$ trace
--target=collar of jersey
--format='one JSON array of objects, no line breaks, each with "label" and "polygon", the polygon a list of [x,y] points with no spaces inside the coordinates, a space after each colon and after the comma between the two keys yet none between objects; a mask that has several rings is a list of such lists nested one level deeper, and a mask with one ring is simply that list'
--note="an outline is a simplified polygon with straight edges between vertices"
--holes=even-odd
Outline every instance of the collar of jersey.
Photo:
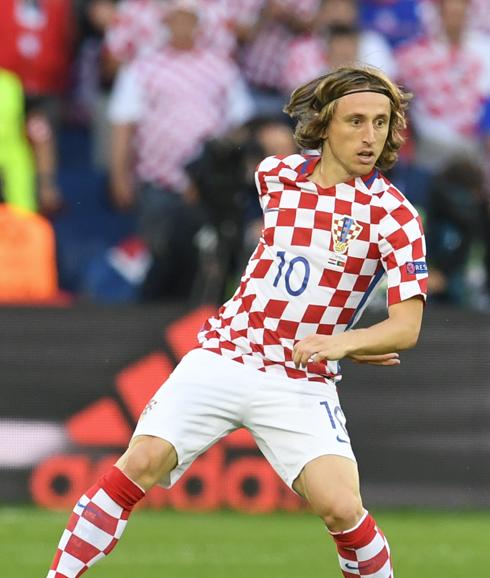
[{"label": "collar of jersey", "polygon": [[[298,174],[298,181],[307,181],[313,183],[316,187],[319,193],[324,194],[335,194],[336,188],[337,185],[332,185],[328,187],[324,187],[313,181],[308,178],[313,172],[321,157],[320,155],[305,156],[305,162],[300,165],[297,170]],[[368,191],[379,173],[378,169],[375,166],[370,173],[364,176],[356,177],[353,178],[338,184],[346,184],[354,187],[357,179],[361,180]]]}]

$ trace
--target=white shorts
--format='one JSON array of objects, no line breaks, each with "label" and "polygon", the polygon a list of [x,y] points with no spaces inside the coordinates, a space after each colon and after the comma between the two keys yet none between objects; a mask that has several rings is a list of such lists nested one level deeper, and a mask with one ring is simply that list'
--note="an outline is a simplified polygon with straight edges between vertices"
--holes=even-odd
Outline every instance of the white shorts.
[{"label": "white shorts", "polygon": [[178,480],[197,457],[220,439],[237,428],[244,427],[250,431],[263,454],[285,483],[290,487],[308,462],[322,455],[340,455],[355,461],[335,385],[273,376],[241,364],[218,354],[201,349],[194,349],[185,356],[143,411],[133,436],[148,435],[165,439],[174,446],[178,457],[178,465],[160,484],[168,489]]}]

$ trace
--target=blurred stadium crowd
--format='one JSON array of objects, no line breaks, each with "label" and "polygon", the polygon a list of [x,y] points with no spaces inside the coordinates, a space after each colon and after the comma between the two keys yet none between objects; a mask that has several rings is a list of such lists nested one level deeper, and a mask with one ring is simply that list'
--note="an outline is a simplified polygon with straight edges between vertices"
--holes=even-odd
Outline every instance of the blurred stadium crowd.
[{"label": "blurred stadium crowd", "polygon": [[490,310],[490,12],[485,0],[0,0],[0,302],[67,303],[82,301],[113,303],[160,301],[218,302],[229,295],[259,235],[262,220],[253,178],[255,165],[266,155],[295,153],[292,128],[282,109],[292,88],[341,64],[364,63],[379,67],[413,93],[409,128],[399,162],[389,176],[418,208],[425,219],[430,264],[432,301],[481,310]]}]

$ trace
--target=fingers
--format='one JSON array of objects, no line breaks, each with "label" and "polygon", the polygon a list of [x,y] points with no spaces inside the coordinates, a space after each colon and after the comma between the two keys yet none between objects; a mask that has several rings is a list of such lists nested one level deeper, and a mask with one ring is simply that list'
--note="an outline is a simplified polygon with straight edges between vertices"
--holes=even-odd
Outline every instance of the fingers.
[{"label": "fingers", "polygon": [[305,367],[311,361],[317,362],[321,360],[319,351],[320,345],[316,341],[313,335],[299,342],[293,347],[293,361],[296,368]]},{"label": "fingers", "polygon": [[361,362],[381,362],[390,360],[395,359],[399,359],[399,355],[396,351],[391,353],[370,355],[354,354],[348,356],[353,360]]},{"label": "fingers", "polygon": [[360,364],[366,364],[382,366],[397,366],[401,364],[400,360],[390,360],[382,362],[368,361],[360,361],[354,360],[355,363]]},{"label": "fingers", "polygon": [[305,367],[310,360],[315,355],[315,351],[304,350],[298,349],[293,349],[293,361],[296,368]]},{"label": "fingers", "polygon": [[394,353],[381,354],[375,355],[353,355],[349,356],[355,363],[362,364],[367,364],[387,366],[394,366],[400,364],[399,354],[394,352]]}]

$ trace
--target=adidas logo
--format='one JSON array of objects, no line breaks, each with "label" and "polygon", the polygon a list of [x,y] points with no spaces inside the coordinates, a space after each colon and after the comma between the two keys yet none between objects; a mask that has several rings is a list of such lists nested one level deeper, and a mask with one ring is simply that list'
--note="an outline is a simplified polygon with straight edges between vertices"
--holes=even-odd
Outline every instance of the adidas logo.
[{"label": "adidas logo", "polygon": [[[208,307],[200,307],[165,328],[164,337],[168,354],[162,351],[154,352],[121,371],[115,378],[113,395],[103,397],[73,415],[64,425],[73,448],[70,452],[51,456],[37,464],[30,479],[30,490],[33,502],[39,506],[55,509],[70,509],[88,487],[117,460],[126,447],[138,419],[155,392],[171,373],[177,361],[197,345],[196,334],[214,310]],[[168,506],[183,510],[206,510],[226,507],[241,510],[265,512],[277,509],[296,510],[303,507],[302,501],[284,485],[260,453],[248,431],[240,429],[218,443],[196,460],[179,482],[170,490],[155,488],[147,494],[140,507],[160,508]]]}]

